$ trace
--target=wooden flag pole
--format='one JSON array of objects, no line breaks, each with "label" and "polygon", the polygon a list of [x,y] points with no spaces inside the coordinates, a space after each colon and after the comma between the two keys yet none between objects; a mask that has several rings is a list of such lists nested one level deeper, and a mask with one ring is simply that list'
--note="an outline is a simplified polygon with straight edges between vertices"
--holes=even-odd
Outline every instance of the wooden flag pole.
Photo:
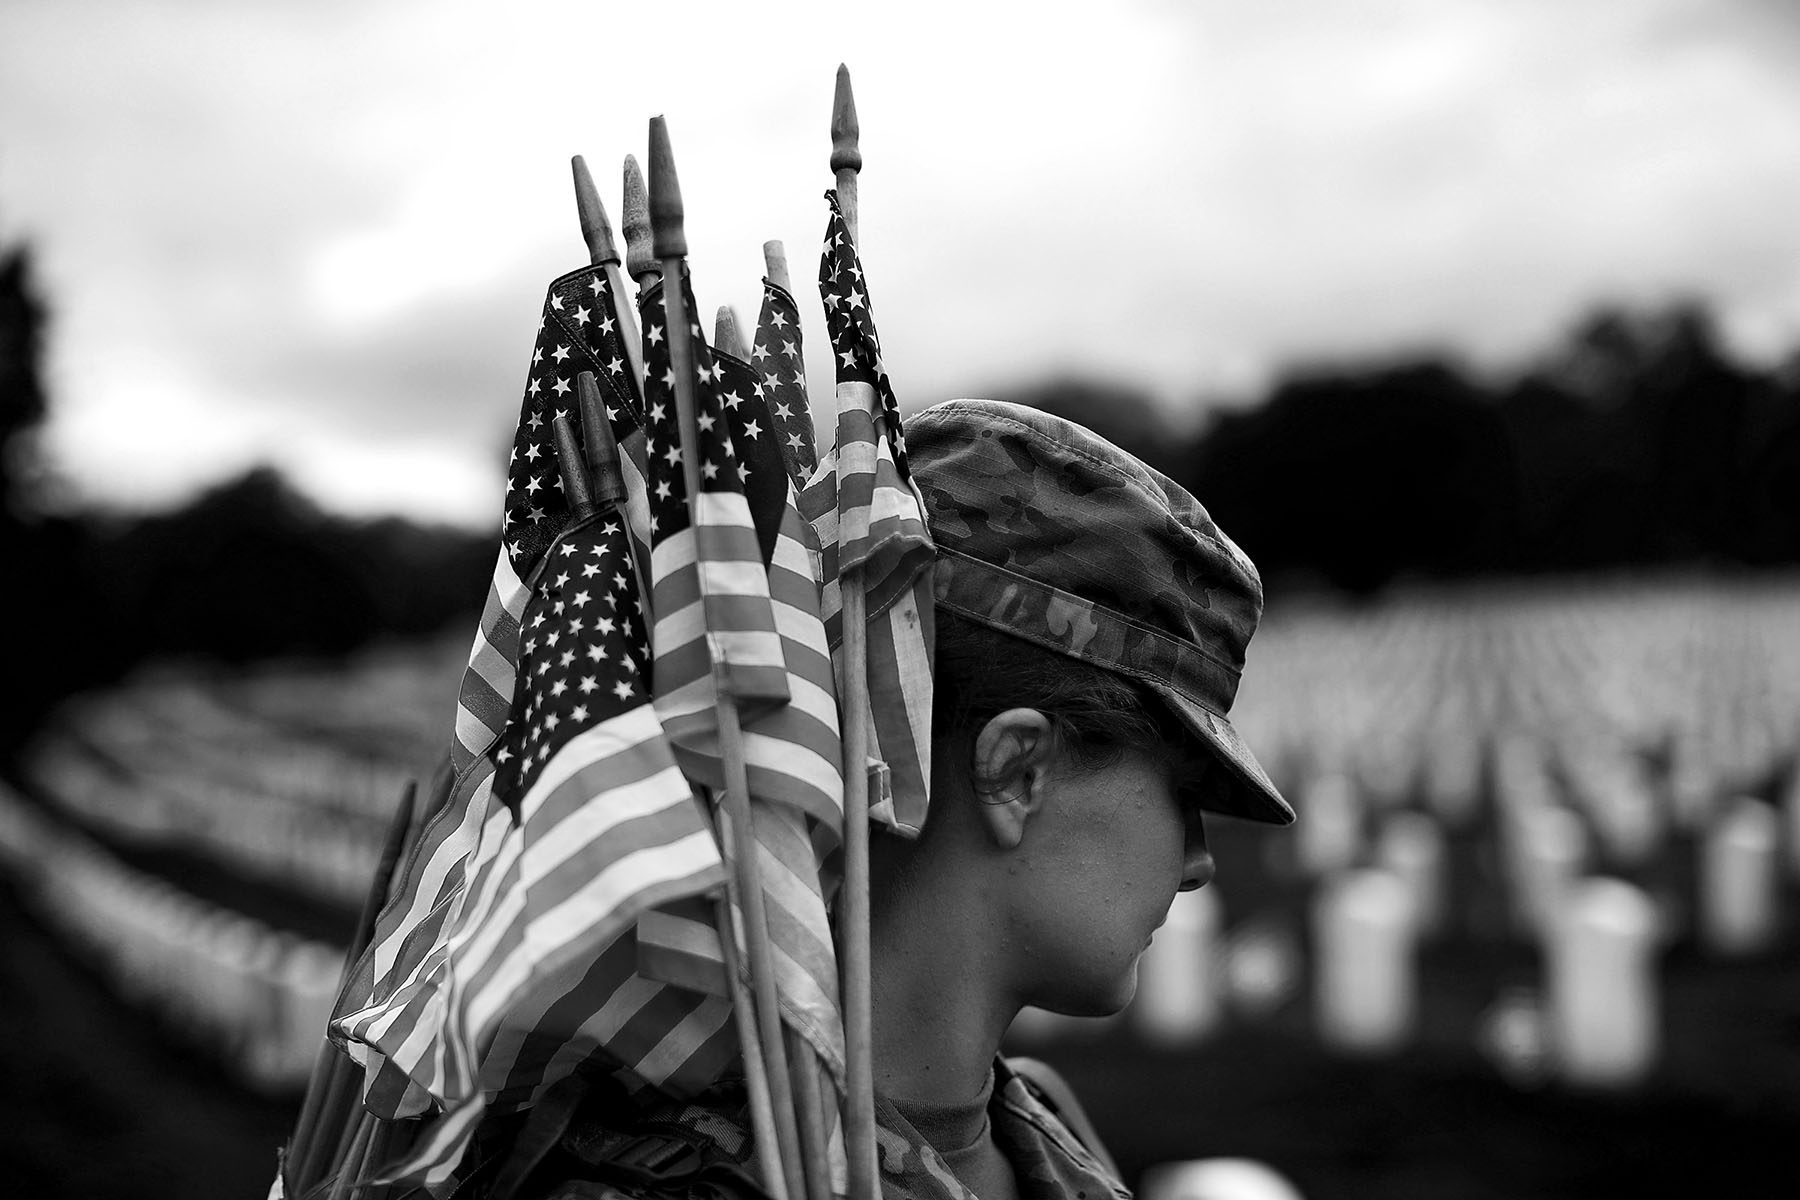
[{"label": "wooden flag pole", "polygon": [[[355,1063],[327,1037],[323,1038],[287,1157],[297,1164],[289,1179],[296,1195],[311,1187],[332,1164],[321,1160],[321,1151],[338,1146],[337,1136],[327,1136],[327,1122],[333,1135],[344,1124],[355,1101]],[[342,993],[356,965],[371,940],[377,918],[388,897],[392,879],[408,839],[416,801],[416,783],[408,781],[391,823],[340,974],[338,994]]]},{"label": "wooden flag pole", "polygon": [[785,1170],[776,1170],[769,1154],[779,1154],[779,1139],[774,1117],[774,1102],[753,1003],[743,984],[744,972],[733,933],[732,903],[729,892],[715,901],[714,912],[720,934],[722,960],[728,983],[734,1024],[742,1050],[747,1098],[749,1102],[753,1137],[760,1157],[771,1164],[767,1172],[769,1192],[778,1199],[787,1196]]},{"label": "wooden flag pole", "polygon": [[[594,508],[613,508],[624,518],[629,494],[619,462],[619,450],[608,414],[593,373],[584,371],[577,375],[577,402],[588,469],[591,473],[590,489]],[[651,575],[647,549],[634,537],[629,539],[635,566],[641,610],[647,614],[651,612]]]},{"label": "wooden flag pole", "polygon": [[[804,1037],[789,1029],[786,1034],[796,1100],[799,1138],[808,1200],[832,1200],[826,1115],[819,1080],[819,1061],[816,1053]],[[719,306],[716,314],[714,346],[747,362],[749,353],[734,310],[729,305]]]},{"label": "wooden flag pole", "polygon": [[[584,371],[577,376],[578,411],[588,471],[588,486],[592,502],[599,508],[621,508],[626,502],[627,492],[623,474],[620,468],[618,446],[593,373]],[[648,564],[639,564],[641,570]]]},{"label": "wooden flag pole", "polygon": [[847,65],[840,63],[836,76],[833,108],[830,129],[832,144],[830,168],[834,174],[840,209],[853,242],[858,242],[858,178],[863,161],[859,145],[860,129]]},{"label": "wooden flag pole", "polygon": [[813,1047],[799,1031],[786,1029],[795,1077],[795,1092],[798,1105],[800,1139],[807,1187],[807,1200],[834,1200],[830,1166],[828,1110],[821,1081],[822,1061]]},{"label": "wooden flag pole", "polygon": [[713,342],[714,348],[741,360],[746,359],[747,353],[735,312],[730,305],[722,305],[717,309]]},{"label": "wooden flag pole", "polygon": [[642,173],[635,156],[627,154],[623,164],[623,196],[622,227],[627,243],[626,266],[639,290],[639,297],[662,276],[662,269],[655,253],[647,193]]},{"label": "wooden flag pole", "polygon": [[[851,1200],[875,1200],[879,1196],[873,1092],[869,837],[867,776],[869,716],[865,579],[859,567],[839,575],[844,666],[842,707],[845,799],[844,878],[840,901],[840,957],[846,1049],[845,1140]],[[830,164],[843,217],[853,245],[858,244],[857,185],[862,159],[858,143],[859,129],[847,66],[839,64],[831,123],[832,150]]]},{"label": "wooden flag pole", "polygon": [[784,244],[779,240],[770,240],[763,244],[765,272],[770,281],[792,295],[792,290]]},{"label": "wooden flag pole", "polygon": [[[787,1054],[782,1036],[772,949],[748,788],[743,744],[735,698],[730,694],[724,663],[714,663],[717,707],[726,776],[720,799],[734,850],[733,877],[744,925],[744,937],[761,1051],[766,1064],[776,1145],[759,1149],[767,1158],[765,1186],[773,1193],[784,1186],[788,1200],[802,1200],[806,1191]],[[662,264],[664,309],[691,522],[699,530],[701,473],[695,451],[696,419],[693,383],[695,369],[690,342],[690,319],[681,283],[682,262],[686,254],[684,211],[666,126],[661,116],[650,119],[650,209],[655,256]]]},{"label": "wooden flag pole", "polygon": [[754,832],[754,814],[748,801],[747,776],[741,728],[724,664],[716,664],[714,673],[719,699],[719,720],[726,784],[719,801],[730,827],[739,881],[739,909],[742,914],[751,988],[756,1032],[764,1060],[777,1158],[769,1168],[770,1179],[781,1175],[789,1200],[801,1200],[808,1195],[795,1103],[792,1071],[783,1036],[769,929],[759,863],[760,848]]},{"label": "wooden flag pole", "polygon": [[[820,1061],[811,1043],[790,1028],[786,1031],[797,1104],[798,1129],[808,1191],[807,1200],[832,1200],[828,1125],[819,1076]],[[748,362],[749,350],[732,306],[722,305],[716,312],[714,347]],[[767,247],[772,244],[780,254],[780,242],[765,243],[765,261]]]},{"label": "wooden flag pole", "polygon": [[372,1115],[362,1112],[352,1131],[347,1131],[349,1145],[341,1157],[334,1181],[329,1193],[330,1200],[345,1200],[358,1177],[364,1173],[377,1121]]},{"label": "wooden flag pole", "polygon": [[559,472],[564,485],[565,497],[570,507],[572,523],[579,523],[593,516],[596,508],[584,462],[584,457],[571,417],[566,413],[560,413],[553,419],[552,429]]},{"label": "wooden flag pole", "polygon": [[589,248],[591,264],[601,267],[609,289],[614,297],[618,332],[630,370],[633,391],[641,403],[643,370],[641,341],[628,303],[619,264],[620,258],[606,212],[582,156],[576,154],[571,161],[579,220],[584,240]]}]

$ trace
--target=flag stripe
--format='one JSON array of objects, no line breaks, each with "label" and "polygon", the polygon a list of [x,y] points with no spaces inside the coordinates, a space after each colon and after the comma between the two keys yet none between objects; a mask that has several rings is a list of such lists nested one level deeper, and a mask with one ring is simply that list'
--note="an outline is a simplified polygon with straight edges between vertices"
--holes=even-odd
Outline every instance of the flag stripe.
[{"label": "flag stripe", "polygon": [[378,1175],[373,1182],[378,1184],[415,1183],[435,1192],[449,1182],[484,1111],[482,1103],[477,1099],[462,1104],[429,1127],[404,1158]]},{"label": "flag stripe", "polygon": [[724,998],[729,994],[718,930],[713,923],[715,913],[712,905],[695,908],[692,901],[685,900],[661,906],[644,914],[638,925],[638,970],[647,977],[662,980],[687,989]]},{"label": "flag stripe", "polygon": [[508,551],[503,547],[499,552],[459,694],[452,754],[453,767],[462,771],[489,747],[504,727],[516,673],[519,621],[527,594],[515,571]]},{"label": "flag stripe", "polygon": [[868,624],[867,648],[869,669],[871,746],[891,772],[884,811],[872,815],[883,823],[915,836],[922,831],[929,785],[931,720],[930,704],[931,688],[933,578],[927,572],[882,615]]}]

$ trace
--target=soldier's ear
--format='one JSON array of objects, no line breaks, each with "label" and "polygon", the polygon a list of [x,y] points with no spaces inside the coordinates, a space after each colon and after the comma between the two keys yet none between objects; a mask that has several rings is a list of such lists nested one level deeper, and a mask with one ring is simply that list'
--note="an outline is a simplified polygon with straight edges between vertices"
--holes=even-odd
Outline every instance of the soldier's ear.
[{"label": "soldier's ear", "polygon": [[1010,851],[1022,842],[1028,822],[1041,809],[1045,795],[1044,780],[1055,751],[1055,731],[1051,720],[1038,710],[1029,708],[1008,709],[989,720],[976,735],[972,749],[972,781],[978,822],[997,847]]}]

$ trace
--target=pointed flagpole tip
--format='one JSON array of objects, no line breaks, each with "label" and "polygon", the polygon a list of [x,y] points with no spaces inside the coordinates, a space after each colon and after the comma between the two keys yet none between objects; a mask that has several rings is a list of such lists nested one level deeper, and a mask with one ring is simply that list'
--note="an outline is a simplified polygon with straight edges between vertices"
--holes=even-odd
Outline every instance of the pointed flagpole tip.
[{"label": "pointed flagpole tip", "polygon": [[764,242],[763,249],[766,277],[773,283],[791,294],[792,290],[784,244],[779,239]]},{"label": "pointed flagpole tip", "polygon": [[624,159],[623,178],[622,229],[627,242],[626,259],[627,270],[641,287],[649,282],[648,278],[660,273],[654,251],[647,191],[641,169],[635,156],[629,154]]},{"label": "pointed flagpole tip", "polygon": [[568,414],[562,413],[553,418],[553,429],[558,467],[564,487],[564,495],[575,519],[583,519],[593,512],[593,501],[573,424]]},{"label": "pointed flagpole tip", "polygon": [[743,359],[746,352],[735,310],[729,305],[721,305],[716,314],[713,344],[716,349],[739,359]]},{"label": "pointed flagpole tip", "polygon": [[665,118],[659,115],[650,119],[648,179],[649,210],[655,257],[664,260],[686,256],[685,213]]},{"label": "pointed flagpole tip", "polygon": [[577,376],[577,396],[587,462],[591,476],[593,501],[598,506],[614,506],[625,497],[624,483],[619,466],[617,444],[606,408],[602,400],[595,375],[584,371]]},{"label": "pointed flagpole tip", "polygon": [[576,155],[570,159],[579,220],[582,236],[589,250],[591,263],[596,266],[620,261],[611,225],[592,178],[582,156]]},{"label": "pointed flagpole tip", "polygon": [[863,165],[859,145],[859,126],[849,72],[846,65],[840,64],[837,71],[833,106],[830,129],[832,144],[830,167],[834,174],[844,171],[859,171]]}]

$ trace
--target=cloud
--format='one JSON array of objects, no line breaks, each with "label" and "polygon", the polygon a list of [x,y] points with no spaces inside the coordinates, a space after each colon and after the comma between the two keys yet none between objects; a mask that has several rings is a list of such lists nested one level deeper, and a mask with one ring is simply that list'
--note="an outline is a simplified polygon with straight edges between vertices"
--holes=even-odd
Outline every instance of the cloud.
[{"label": "cloud", "polygon": [[[347,507],[391,502],[434,513],[499,464],[544,283],[583,261],[569,197],[567,156],[585,153],[612,204],[618,159],[641,146],[648,115],[666,113],[677,145],[701,304],[731,303],[752,320],[764,239],[783,239],[804,295],[821,227],[831,70],[843,58],[855,69],[864,135],[864,245],[890,365],[904,396],[919,404],[1064,369],[1141,384],[1172,404],[1248,389],[1284,362],[1440,345],[1493,365],[1523,357],[1596,300],[1703,294],[1746,348],[1773,353],[1800,338],[1800,25],[1784,5],[1746,1],[1221,0],[1092,8],[1047,2],[1022,21],[1013,10],[925,3],[891,19],[841,6],[660,5],[621,22],[605,5],[526,3],[499,19],[473,3],[357,5],[104,4],[12,4],[0,18],[0,219],[34,240],[55,312],[53,450],[76,481],[106,495],[150,501],[257,454],[290,464]],[[160,462],[124,469],[152,432]],[[816,385],[830,377],[815,336],[808,366]]]}]

